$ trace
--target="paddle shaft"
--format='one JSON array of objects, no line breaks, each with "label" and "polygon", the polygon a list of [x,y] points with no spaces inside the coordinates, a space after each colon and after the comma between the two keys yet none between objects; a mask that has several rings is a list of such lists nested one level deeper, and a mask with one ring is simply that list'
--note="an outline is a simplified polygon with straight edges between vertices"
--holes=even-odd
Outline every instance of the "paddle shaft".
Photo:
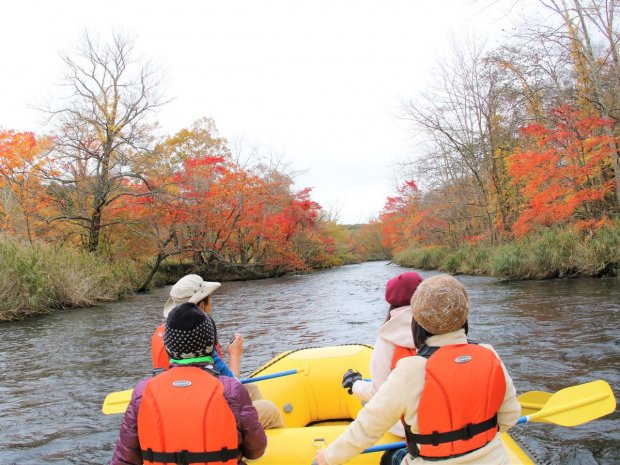
[{"label": "paddle shaft", "polygon": [[293,369],[271,374],[243,379],[239,381],[243,384],[251,383],[259,381],[271,379],[303,372],[305,371],[302,369]]},{"label": "paddle shaft", "polygon": [[[120,391],[111,393],[105,398],[102,410],[105,414],[112,414],[121,413],[125,411],[130,401],[132,393],[132,390],[128,390],[124,391]],[[293,369],[260,376],[253,377],[240,380],[241,384],[245,384],[292,375],[298,373],[303,373],[306,371],[304,367],[300,369]]]}]

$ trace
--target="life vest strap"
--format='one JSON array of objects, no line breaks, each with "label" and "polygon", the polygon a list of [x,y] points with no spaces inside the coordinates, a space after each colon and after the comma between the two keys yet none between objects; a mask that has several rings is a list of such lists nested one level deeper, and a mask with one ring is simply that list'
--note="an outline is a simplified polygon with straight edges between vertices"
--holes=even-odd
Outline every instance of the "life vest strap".
[{"label": "life vest strap", "polygon": [[453,442],[459,440],[466,440],[470,439],[476,435],[497,427],[497,414],[492,417],[477,424],[469,424],[462,428],[448,432],[440,433],[438,431],[434,431],[430,434],[415,434],[410,432],[409,428],[405,428],[407,438],[409,442],[419,444],[426,444],[436,446],[443,443]]},{"label": "life vest strap", "polygon": [[143,460],[150,462],[161,463],[174,463],[178,465],[188,465],[193,463],[214,462],[225,462],[237,458],[240,453],[238,448],[230,449],[224,448],[218,451],[200,452],[190,452],[186,450],[175,452],[157,452],[150,449],[145,450],[141,450]]}]

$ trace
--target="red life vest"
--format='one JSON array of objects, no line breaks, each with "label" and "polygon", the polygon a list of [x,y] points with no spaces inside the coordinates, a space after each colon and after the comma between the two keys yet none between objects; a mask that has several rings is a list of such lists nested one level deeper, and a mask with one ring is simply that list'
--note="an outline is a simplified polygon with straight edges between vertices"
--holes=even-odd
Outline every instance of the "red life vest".
[{"label": "red life vest", "polygon": [[[154,332],[151,339],[151,346],[153,370],[159,371],[162,370],[169,370],[170,360],[164,346],[163,337],[165,329],[165,323],[162,323]],[[216,342],[216,349],[221,359],[223,360],[220,344]]]},{"label": "red life vest", "polygon": [[234,415],[224,396],[223,386],[214,375],[200,367],[189,366],[174,368],[152,378],[145,387],[138,412],[138,436],[144,464],[157,464],[164,463],[236,465],[239,456],[237,427]]},{"label": "red life vest", "polygon": [[[409,426],[405,424],[407,442],[410,453],[414,456],[418,455],[416,443],[419,447],[419,455],[424,458],[436,459],[463,455],[482,447],[491,441],[497,433],[497,414],[505,396],[506,382],[499,358],[490,350],[475,344],[459,344],[440,347],[430,357],[426,365],[425,381],[418,408],[418,418],[419,434],[412,433]],[[423,356],[424,348],[418,353]]]},{"label": "red life vest", "polygon": [[409,348],[401,346],[395,345],[395,348],[391,363],[391,370],[394,370],[398,361],[403,358],[416,355],[416,348]]}]

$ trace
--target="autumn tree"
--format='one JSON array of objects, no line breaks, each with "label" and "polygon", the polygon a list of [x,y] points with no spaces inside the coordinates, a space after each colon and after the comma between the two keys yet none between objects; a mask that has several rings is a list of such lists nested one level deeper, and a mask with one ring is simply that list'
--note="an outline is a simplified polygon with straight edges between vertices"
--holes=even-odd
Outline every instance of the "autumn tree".
[{"label": "autumn tree", "polygon": [[65,55],[63,59],[67,69],[63,85],[67,92],[62,103],[45,107],[53,128],[53,142],[44,171],[50,200],[55,206],[57,212],[49,221],[67,223],[80,235],[83,247],[92,252],[98,250],[103,231],[117,223],[107,217],[107,212],[121,197],[133,194],[125,189],[124,183],[129,180],[142,183],[147,182],[134,164],[138,160],[144,164],[144,156],[152,151],[154,126],[149,122],[152,114],[164,101],[159,92],[160,80],[150,64],[135,60],[132,40],[116,34],[109,43],[101,43],[85,33],[75,55]]},{"label": "autumn tree", "polygon": [[150,270],[140,289],[145,290],[163,262],[170,257],[192,254],[199,258],[201,249],[188,238],[184,232],[195,211],[186,194],[198,185],[206,188],[215,181],[219,173],[219,169],[207,170],[195,174],[191,172],[192,160],[202,159],[210,162],[206,164],[212,166],[231,157],[226,139],[220,136],[213,119],[204,117],[157,144],[154,149],[155,158],[148,154],[135,162],[148,184],[132,182],[132,190],[142,193],[133,197],[126,197],[119,213],[125,216],[123,231],[129,233],[118,242],[124,242],[126,247],[136,252],[135,244],[140,244],[143,249],[143,256],[153,256],[153,260],[148,262]]},{"label": "autumn tree", "polygon": [[506,165],[506,158],[511,152],[514,133],[518,126],[521,116],[512,94],[513,79],[494,57],[478,44],[469,42],[464,45],[455,45],[451,59],[438,67],[436,84],[421,95],[404,104],[404,117],[412,122],[412,129],[424,142],[413,163],[413,175],[431,190],[460,190],[455,199],[467,208],[453,210],[459,217],[453,220],[468,223],[467,229],[478,229],[477,234],[485,234],[488,239],[496,241],[499,232],[510,230],[513,211],[512,199],[506,187],[510,185]]},{"label": "autumn tree", "polygon": [[511,173],[520,189],[523,203],[523,209],[514,227],[515,234],[522,235],[533,229],[564,223],[569,220],[578,221],[601,220],[609,210],[609,204],[613,202],[614,182],[603,175],[609,167],[609,152],[612,142],[604,129],[613,126],[612,120],[588,115],[567,105],[552,112],[551,117],[553,122],[547,125],[533,124],[522,129],[524,147],[511,156]]},{"label": "autumn tree", "polygon": [[41,153],[47,143],[46,139],[38,140],[32,132],[0,131],[0,190],[2,201],[0,207],[0,229],[8,232],[15,237],[32,242],[39,235],[44,235],[46,226],[42,219],[46,201],[42,194],[44,188],[37,173],[42,161]]},{"label": "autumn tree", "polygon": [[367,224],[360,225],[358,230],[352,232],[352,236],[349,240],[350,245],[348,249],[349,253],[353,254],[357,261],[374,260],[384,260],[391,257],[392,251],[384,245],[382,238],[382,224],[378,217],[370,220]]},{"label": "autumn tree", "polygon": [[617,126],[620,121],[620,54],[617,47],[620,42],[620,26],[618,20],[620,9],[620,3],[613,0],[540,0],[541,4],[556,15],[559,25],[553,24],[544,26],[546,40],[555,41],[563,46],[572,66],[575,94],[572,102],[567,102],[576,105],[584,112],[614,120],[617,125],[603,128],[610,146],[608,153],[609,163],[613,171],[613,177],[615,197],[615,209],[620,212],[620,148],[615,141],[618,134]]}]

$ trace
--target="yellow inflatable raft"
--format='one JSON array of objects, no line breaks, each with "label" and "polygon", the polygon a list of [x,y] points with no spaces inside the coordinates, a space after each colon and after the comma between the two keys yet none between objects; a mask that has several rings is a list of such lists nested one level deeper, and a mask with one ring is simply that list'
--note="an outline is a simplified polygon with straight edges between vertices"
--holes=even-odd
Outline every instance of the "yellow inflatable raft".
[{"label": "yellow inflatable raft", "polygon": [[[277,356],[253,373],[250,378],[291,370],[298,370],[297,374],[265,380],[259,383],[260,389],[264,398],[274,401],[282,412],[287,428],[267,430],[268,438],[268,448],[263,457],[250,463],[264,465],[310,465],[317,450],[333,442],[356,416],[362,405],[354,396],[350,395],[341,386],[340,381],[343,373],[350,367],[364,374],[369,375],[369,364],[372,347],[365,345],[345,345],[332,347],[314,348],[285,352]],[[502,438],[511,458],[512,464],[534,465],[533,461],[514,441],[508,434],[502,434]],[[357,465],[366,464],[378,465],[382,451],[360,455],[348,463]],[[387,432],[377,444],[400,442],[404,440]]]}]

